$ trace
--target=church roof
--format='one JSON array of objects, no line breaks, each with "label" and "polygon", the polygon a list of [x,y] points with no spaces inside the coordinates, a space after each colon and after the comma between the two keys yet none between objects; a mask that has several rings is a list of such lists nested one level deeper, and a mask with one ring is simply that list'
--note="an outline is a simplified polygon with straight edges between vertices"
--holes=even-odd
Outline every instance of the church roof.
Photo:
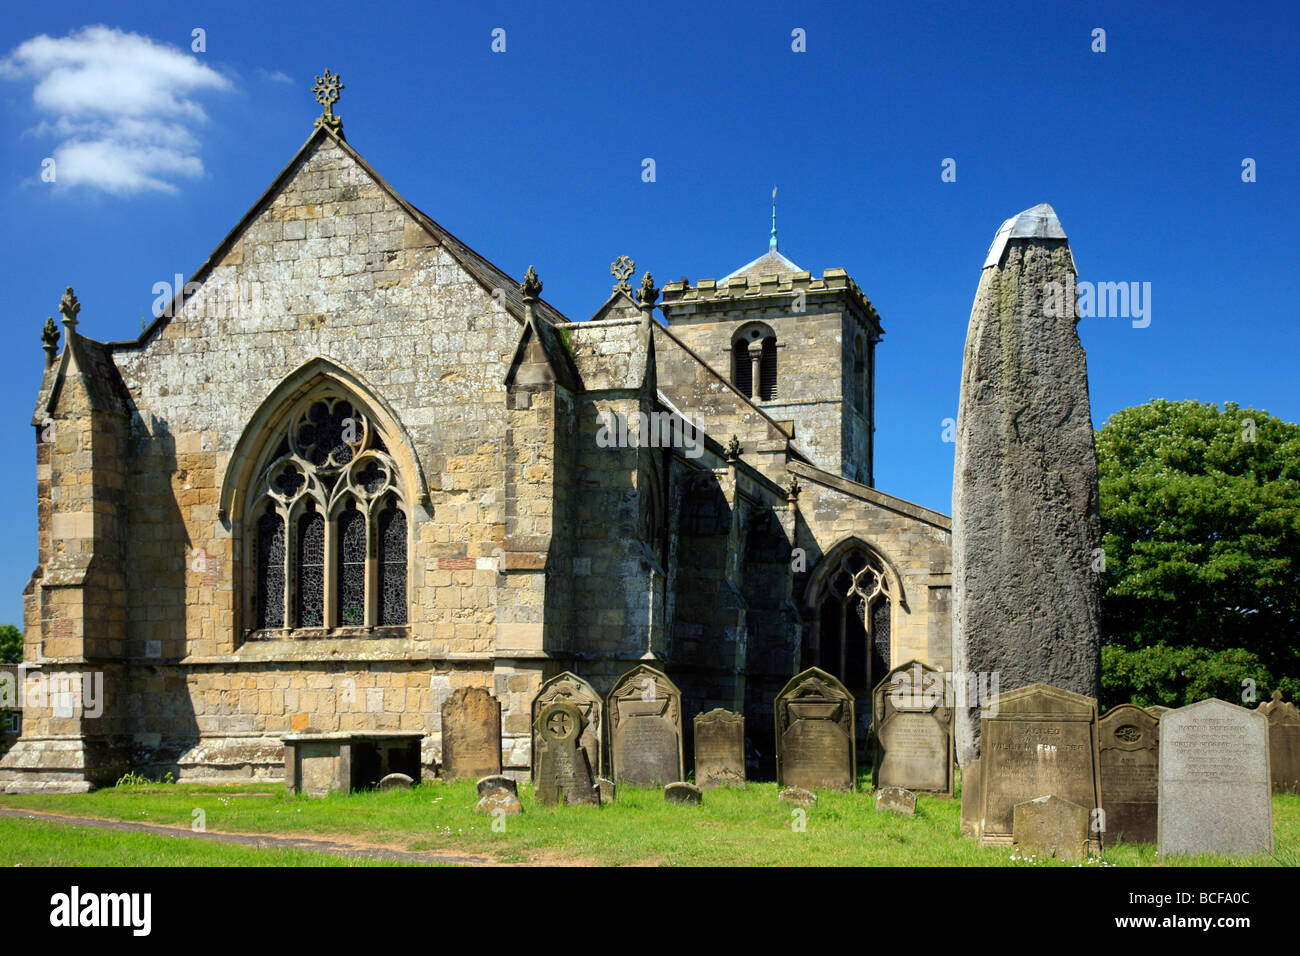
[{"label": "church roof", "polygon": [[733,278],[779,274],[791,274],[805,271],[778,250],[773,244],[765,254],[724,277],[721,281],[725,282]]}]

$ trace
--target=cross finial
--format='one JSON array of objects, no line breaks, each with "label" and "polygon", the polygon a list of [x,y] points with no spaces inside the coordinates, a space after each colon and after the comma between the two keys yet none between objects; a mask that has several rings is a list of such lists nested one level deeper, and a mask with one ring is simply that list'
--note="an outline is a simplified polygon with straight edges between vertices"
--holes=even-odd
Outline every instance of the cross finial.
[{"label": "cross finial", "polygon": [[611,265],[611,273],[618,281],[614,287],[614,292],[621,291],[629,294],[633,291],[626,280],[635,272],[635,262],[627,256],[619,256]]},{"label": "cross finial", "polygon": [[776,251],[778,247],[776,221],[776,202],[777,188],[775,185],[772,192],[771,234],[769,246],[772,251]]},{"label": "cross finial", "polygon": [[333,104],[339,100],[340,92],[345,88],[338,74],[333,74],[327,69],[323,76],[316,76],[316,84],[312,89],[318,102],[322,104],[323,110],[322,115],[316,119],[316,125],[327,127],[336,133],[341,132],[342,123],[341,118],[335,115],[333,111]]},{"label": "cross finial", "polygon": [[72,287],[68,285],[60,302],[59,309],[63,317],[63,321],[70,331],[75,329],[79,312],[81,307]]}]

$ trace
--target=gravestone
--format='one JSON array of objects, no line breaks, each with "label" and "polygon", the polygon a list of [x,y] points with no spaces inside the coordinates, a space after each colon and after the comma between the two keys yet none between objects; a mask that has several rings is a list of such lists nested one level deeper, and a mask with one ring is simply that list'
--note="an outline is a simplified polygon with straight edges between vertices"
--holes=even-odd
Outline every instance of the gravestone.
[{"label": "gravestone", "polygon": [[886,787],[876,791],[875,798],[875,812],[889,812],[906,816],[914,816],[916,804],[916,794],[904,788],[894,787]]},{"label": "gravestone", "polygon": [[1149,714],[1159,719],[1162,715],[1170,710],[1170,708],[1160,705],[1154,705],[1144,708]]},{"label": "gravestone", "polygon": [[1155,843],[1157,838],[1158,798],[1158,757],[1159,721],[1145,710],[1133,704],[1123,704],[1109,710],[1098,722],[1098,738],[1104,831],[1101,839],[1108,846],[1120,841],[1128,843]]},{"label": "gravestone", "polygon": [[1160,857],[1177,854],[1240,854],[1271,853],[1273,846],[1271,788],[1269,765],[1269,720],[1264,714],[1215,699],[1209,699],[1167,712],[1160,720],[1158,836]]},{"label": "gravestone", "polygon": [[775,700],[777,780],[780,786],[819,789],[856,790],[856,759],[854,709],[854,698],[838,679],[814,666],[797,675],[786,684]]},{"label": "gravestone", "polygon": [[[603,772],[602,717],[602,702],[592,686],[585,680],[571,672],[565,671],[549,679],[542,684],[533,700],[531,708],[531,724],[535,726],[537,717],[544,706],[558,700],[574,704],[582,712],[586,722],[582,743],[593,773],[599,775]],[[534,730],[533,747],[535,753],[539,745],[540,739]],[[537,761],[533,760],[532,779],[537,780]]]},{"label": "gravestone", "polygon": [[962,768],[961,781],[961,798],[960,831],[961,836],[978,838],[982,829],[981,824],[982,803],[981,796],[980,760],[976,759]]},{"label": "gravestone", "polygon": [[1282,702],[1280,690],[1275,690],[1270,701],[1260,705],[1259,710],[1265,714],[1269,721],[1269,745],[1272,785],[1275,792],[1300,792],[1300,713],[1292,702]]},{"label": "gravestone", "polygon": [[588,756],[581,742],[585,719],[580,709],[574,704],[563,701],[554,701],[542,709],[534,724],[534,731],[540,742],[534,758],[539,767],[535,793],[538,803],[545,805],[568,804],[600,804],[600,794],[594,783]]},{"label": "gravestone", "polygon": [[779,802],[791,803],[800,806],[807,807],[816,806],[818,798],[814,793],[799,787],[790,787],[780,791],[778,798]]},{"label": "gravestone", "polygon": [[599,795],[599,802],[603,805],[610,804],[614,802],[616,798],[616,788],[612,780],[602,777],[597,777],[594,785],[598,791]]},{"label": "gravestone", "polygon": [[494,774],[483,777],[476,782],[476,788],[478,795],[482,797],[492,790],[498,788],[504,788],[517,796],[517,783],[513,778],[500,774]]},{"label": "gravestone", "polygon": [[899,787],[914,791],[930,791],[951,796],[953,792],[953,761],[952,708],[946,705],[946,684],[943,670],[915,661],[911,661],[891,670],[873,692],[873,732],[874,739],[873,784],[876,788]]},{"label": "gravestone", "polygon": [[1082,860],[1088,853],[1090,817],[1088,809],[1053,795],[1048,795],[1017,804],[1013,812],[1013,841],[1022,857],[1054,858],[1062,860]]},{"label": "gravestone", "polygon": [[705,790],[720,786],[744,787],[746,782],[744,752],[744,717],[719,707],[706,713],[697,715],[694,720],[695,774],[696,785]]},{"label": "gravestone", "polygon": [[681,779],[685,776],[682,744],[681,693],[665,674],[642,663],[618,679],[606,700],[606,712],[609,728],[613,780],[617,785],[658,786]]},{"label": "gravestone", "polygon": [[[952,512],[952,565],[953,673],[968,676],[998,674],[1001,688],[1012,689],[1043,683],[1096,699],[1100,686],[1100,576],[1093,567],[1101,552],[1098,479],[1085,356],[1076,327],[1076,271],[1068,240],[1051,205],[1041,204],[1005,221],[997,233],[983,267],[967,330],[957,419]],[[956,752],[963,766],[980,754],[978,701],[956,708]]]},{"label": "gravestone", "polygon": [[504,786],[491,787],[481,795],[472,812],[494,815],[499,813],[508,816],[523,813],[523,806],[516,793]]},{"label": "gravestone", "polygon": [[675,782],[665,786],[664,795],[666,802],[694,805],[702,805],[702,790],[698,787],[686,782]]},{"label": "gravestone", "polygon": [[414,782],[410,776],[402,773],[390,773],[381,779],[378,784],[378,789],[383,790],[406,790],[410,789]]},{"label": "gravestone", "polygon": [[442,730],[442,777],[450,780],[466,778],[476,779],[480,777],[501,772],[501,704],[483,687],[468,687],[457,690],[444,701],[441,708]]},{"label": "gravestone", "polygon": [[[1048,795],[1085,807],[1090,814],[1100,807],[1100,787],[1096,729],[1097,707],[1094,699],[1057,688],[1039,684],[998,695],[982,713],[983,743],[981,758],[981,846],[1004,846],[1012,843],[1015,806]],[[1100,842],[1094,834],[1089,849],[1100,852]]]}]

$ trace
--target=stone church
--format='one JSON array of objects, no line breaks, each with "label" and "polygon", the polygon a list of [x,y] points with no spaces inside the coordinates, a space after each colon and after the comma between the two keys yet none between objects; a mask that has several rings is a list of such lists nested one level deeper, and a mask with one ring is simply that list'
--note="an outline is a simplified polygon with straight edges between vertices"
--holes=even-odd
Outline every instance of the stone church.
[{"label": "stone church", "polygon": [[[876,361],[882,320],[858,284],[839,267],[814,276],[778,251],[774,225],[766,253],[723,278],[655,285],[620,257],[610,298],[580,321],[547,304],[533,267],[517,282],[399,194],[347,141],[336,113],[337,77],[316,86],[324,109],[306,143],[137,340],[96,341],[94,305],[64,294],[61,328],[45,323],[46,366],[33,419],[39,511],[38,564],[25,590],[24,734],[0,763],[0,786],[12,791],[108,785],[128,770],[189,780],[280,779],[284,734],[296,731],[422,731],[426,773],[441,757],[440,702],[461,686],[487,687],[503,706],[502,759],[508,773],[530,769],[530,702],[544,680],[571,670],[604,694],[637,662],[652,662],[681,688],[686,732],[695,713],[717,707],[744,712],[751,751],[771,769],[774,696],[794,673],[814,664],[839,677],[858,698],[859,727],[866,729],[869,689],[893,666],[915,659],[951,668],[950,518],[873,488]],[[64,683],[76,706],[40,692]]]}]

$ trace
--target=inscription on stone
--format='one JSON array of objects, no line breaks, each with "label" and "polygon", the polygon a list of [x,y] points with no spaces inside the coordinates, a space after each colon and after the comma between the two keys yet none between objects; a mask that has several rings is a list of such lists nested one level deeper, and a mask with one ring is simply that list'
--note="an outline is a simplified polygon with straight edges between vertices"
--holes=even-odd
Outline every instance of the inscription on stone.
[{"label": "inscription on stone", "polygon": [[[1097,709],[1094,699],[1043,684],[1038,684],[999,695],[982,711],[981,757],[981,845],[1007,845],[1012,841],[1015,805],[1051,795],[1086,808],[1090,814],[1100,807],[1100,786],[1096,731]],[[1099,829],[1090,836],[1090,849],[1100,851]]]},{"label": "inscription on stone", "polygon": [[483,687],[470,687],[457,690],[444,701],[441,708],[443,759],[442,776],[447,779],[476,778],[501,773],[501,704]]},{"label": "inscription on stone", "polygon": [[[593,772],[599,776],[603,767],[602,722],[602,701],[588,681],[567,671],[549,679],[542,684],[532,702],[531,719],[533,727],[543,707],[557,700],[569,702],[577,706],[584,716],[586,724],[582,739],[582,744]],[[534,729],[533,742],[534,753],[540,745],[540,738]],[[537,780],[537,761],[533,760],[533,779]]]},{"label": "inscription on stone", "polygon": [[952,709],[945,706],[945,681],[941,670],[914,660],[893,669],[876,688],[873,694],[873,730],[874,742],[873,785],[877,788],[890,787],[937,792],[951,796],[953,792],[953,758]]},{"label": "inscription on stone", "polygon": [[1104,830],[1102,834],[1103,843],[1108,846],[1121,841],[1128,843],[1153,843],[1157,840],[1159,720],[1135,704],[1123,704],[1111,709],[1098,723],[1099,756]]},{"label": "inscription on stone", "polygon": [[682,746],[681,693],[665,674],[646,665],[639,665],[619,678],[606,701],[606,712],[609,723],[613,778],[616,785],[659,786],[680,780],[685,776]]},{"label": "inscription on stone", "polygon": [[744,787],[746,782],[744,755],[744,717],[739,714],[719,708],[697,715],[694,720],[695,772],[696,785],[704,790],[720,786]]},{"label": "inscription on stone", "polygon": [[856,763],[854,719],[854,699],[841,682],[827,672],[813,667],[792,678],[778,695],[775,702],[777,767],[778,783],[784,788],[856,790]]},{"label": "inscription on stone", "polygon": [[1159,854],[1249,854],[1273,851],[1271,787],[1269,767],[1268,718],[1257,710],[1252,711],[1213,698],[1166,712],[1160,720],[1159,773]]}]

